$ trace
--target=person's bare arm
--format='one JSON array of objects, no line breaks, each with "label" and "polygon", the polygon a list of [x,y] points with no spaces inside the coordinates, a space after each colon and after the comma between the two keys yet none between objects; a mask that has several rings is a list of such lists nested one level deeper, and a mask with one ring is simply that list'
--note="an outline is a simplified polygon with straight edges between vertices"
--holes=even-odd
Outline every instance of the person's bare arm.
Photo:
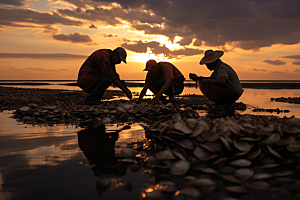
[{"label": "person's bare arm", "polygon": [[168,89],[171,83],[171,78],[166,78],[165,81],[165,83],[160,90],[153,99],[153,101],[152,99],[153,103],[158,103],[159,100],[161,95]]},{"label": "person's bare arm", "polygon": [[113,80],[114,85],[121,89],[129,99],[132,99],[132,95],[130,90],[127,88],[125,84],[123,85],[119,80],[115,80],[114,82]]},{"label": "person's bare arm", "polygon": [[145,95],[147,91],[148,87],[149,86],[144,86],[139,96],[139,99],[137,100],[141,100]]}]

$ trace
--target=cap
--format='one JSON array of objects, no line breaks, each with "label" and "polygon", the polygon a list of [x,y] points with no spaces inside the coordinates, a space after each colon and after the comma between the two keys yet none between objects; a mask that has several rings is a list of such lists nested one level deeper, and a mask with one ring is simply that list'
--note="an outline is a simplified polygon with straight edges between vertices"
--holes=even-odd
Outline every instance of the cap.
[{"label": "cap", "polygon": [[142,71],[148,71],[153,67],[157,65],[157,62],[155,60],[151,59],[147,61],[146,66],[146,68]]},{"label": "cap", "polygon": [[125,64],[126,62],[126,60],[127,54],[124,48],[120,47],[117,47],[114,51],[118,52],[119,56],[122,62],[123,61]]}]

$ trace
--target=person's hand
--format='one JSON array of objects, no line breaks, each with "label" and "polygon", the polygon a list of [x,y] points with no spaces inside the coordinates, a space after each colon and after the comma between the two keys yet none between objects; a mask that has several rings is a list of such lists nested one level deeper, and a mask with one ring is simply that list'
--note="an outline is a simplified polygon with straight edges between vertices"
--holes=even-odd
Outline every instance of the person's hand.
[{"label": "person's hand", "polygon": [[151,104],[155,104],[159,103],[160,96],[156,96],[152,99]]},{"label": "person's hand", "polygon": [[190,73],[189,75],[190,79],[194,80],[192,81],[197,81],[198,77],[196,74]]},{"label": "person's hand", "polygon": [[125,94],[131,101],[132,97],[132,94],[130,90],[128,89],[126,91],[125,89]]}]

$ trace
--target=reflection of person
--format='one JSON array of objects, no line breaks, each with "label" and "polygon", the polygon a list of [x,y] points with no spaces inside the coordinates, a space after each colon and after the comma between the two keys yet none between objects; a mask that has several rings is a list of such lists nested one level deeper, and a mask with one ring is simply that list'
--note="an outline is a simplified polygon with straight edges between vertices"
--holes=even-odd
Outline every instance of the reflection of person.
[{"label": "reflection of person", "polygon": [[203,58],[201,59],[200,64],[201,65],[205,64],[210,71],[214,71],[210,77],[205,77],[199,76],[199,77],[195,74],[190,73],[190,78],[195,81],[196,81],[200,89],[204,96],[218,104],[230,104],[234,102],[239,99],[242,94],[244,90],[243,90],[239,79],[236,73],[230,66],[223,62],[219,59],[224,53],[223,51],[219,51],[207,50]]},{"label": "reflection of person", "polygon": [[100,127],[94,128],[89,128],[82,130],[78,132],[78,143],[80,148],[88,160],[90,164],[96,165],[92,169],[94,172],[95,176],[100,176],[104,174],[110,175],[113,174],[118,176],[122,176],[126,173],[126,169],[122,170],[122,169],[116,167],[117,159],[115,155],[114,145],[118,138],[118,132],[111,133],[109,134],[105,133],[105,126],[103,123]]},{"label": "reflection of person", "polygon": [[157,103],[160,100],[164,100],[164,98],[161,94],[165,94],[169,96],[169,100],[173,100],[175,95],[181,94],[184,88],[184,83],[183,83],[185,79],[181,72],[172,64],[168,62],[160,62],[158,63],[154,60],[149,60],[146,64],[146,69],[145,67],[144,71],[148,71],[146,77],[145,84],[140,94],[139,99],[140,100],[143,98],[148,88],[149,89],[155,94],[154,100],[153,98],[153,103]]},{"label": "reflection of person", "polygon": [[88,57],[80,68],[78,76],[77,85],[86,92],[90,94],[85,98],[85,104],[90,105],[96,105],[100,104],[100,101],[107,88],[113,83],[122,90],[129,99],[133,98],[132,97],[131,91],[127,88],[125,82],[120,80],[118,73],[116,71],[115,65],[121,63],[122,60],[126,64],[126,55],[127,57],[126,51],[121,47],[119,47],[114,50],[106,49],[101,49],[94,52]]}]

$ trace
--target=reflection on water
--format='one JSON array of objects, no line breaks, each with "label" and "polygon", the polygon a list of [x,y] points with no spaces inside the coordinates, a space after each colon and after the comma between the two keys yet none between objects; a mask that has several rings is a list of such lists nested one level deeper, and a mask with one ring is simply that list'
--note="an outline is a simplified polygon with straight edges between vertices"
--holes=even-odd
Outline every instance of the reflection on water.
[{"label": "reflection on water", "polygon": [[[11,118],[12,113],[7,111],[0,114],[0,199],[90,199],[99,199],[100,194],[102,199],[110,199],[115,196],[118,199],[125,199],[129,196],[133,199],[137,199],[139,194],[139,188],[135,188],[131,191],[125,190],[115,194],[113,191],[101,194],[102,190],[96,190],[96,182],[103,179],[103,176],[115,179],[115,187],[124,187],[129,188],[127,183],[131,182],[137,185],[141,185],[149,180],[149,176],[141,176],[131,171],[128,172],[126,167],[117,165],[116,161],[127,143],[145,139],[144,130],[139,124],[110,124],[96,128],[77,128],[74,126],[63,126],[58,125],[53,127],[24,125]],[[91,168],[87,168],[78,163],[87,163]]]}]

